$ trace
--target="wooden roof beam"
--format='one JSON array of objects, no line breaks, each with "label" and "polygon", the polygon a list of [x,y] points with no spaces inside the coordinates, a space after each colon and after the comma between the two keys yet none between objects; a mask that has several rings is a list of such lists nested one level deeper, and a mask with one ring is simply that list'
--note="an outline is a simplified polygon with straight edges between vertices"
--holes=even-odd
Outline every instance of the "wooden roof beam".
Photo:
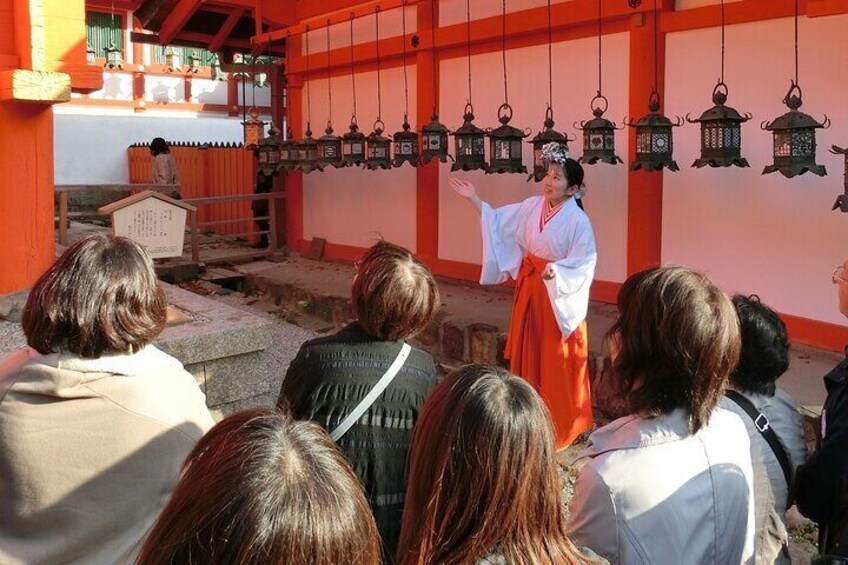
[{"label": "wooden roof beam", "polygon": [[160,40],[164,46],[169,44],[179,33],[201,4],[203,0],[181,0],[170,13],[163,22],[159,32]]},{"label": "wooden roof beam", "polygon": [[236,24],[240,21],[246,10],[243,8],[234,8],[229,15],[220,29],[215,35],[212,41],[209,45],[208,50],[212,52],[218,52],[232,31]]}]

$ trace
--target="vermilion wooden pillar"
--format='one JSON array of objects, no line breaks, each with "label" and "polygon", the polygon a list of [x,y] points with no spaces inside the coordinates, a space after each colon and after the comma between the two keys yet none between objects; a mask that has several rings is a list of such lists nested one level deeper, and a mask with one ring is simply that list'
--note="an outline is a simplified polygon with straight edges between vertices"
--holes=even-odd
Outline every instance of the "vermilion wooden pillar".
[{"label": "vermilion wooden pillar", "polygon": [[[300,247],[303,239],[303,174],[297,171],[286,173],[285,189],[286,193],[285,212],[285,240],[289,249],[295,251],[306,251]],[[295,137],[301,136],[303,128],[303,82],[300,75],[288,76],[287,93],[287,110],[288,126]],[[292,35],[286,41],[287,65],[294,65],[297,60],[301,58],[301,35]]]},{"label": "vermilion wooden pillar", "polygon": [[53,119],[50,104],[69,100],[72,86],[83,91],[102,87],[102,69],[88,68],[85,63],[84,0],[0,0],[0,172],[0,294],[28,288],[52,262],[54,257],[53,228]]},{"label": "vermilion wooden pillar", "polygon": [[[417,181],[416,204],[416,253],[422,261],[432,266],[438,257],[439,215],[439,161],[433,158],[428,165],[418,165],[416,172]],[[416,57],[417,72],[416,76],[417,100],[416,116],[417,128],[420,132],[423,125],[429,122],[434,108],[438,109],[438,78],[439,74],[438,53],[434,66],[432,46],[433,37],[418,50]],[[420,0],[417,4],[417,24],[420,37],[430,37],[433,16],[434,0]],[[436,2],[435,9],[438,29],[438,2]]]},{"label": "vermilion wooden pillar", "polygon": [[[627,275],[661,264],[662,232],[663,172],[632,171],[628,172],[627,242]],[[654,14],[649,12],[632,16],[631,21],[629,55],[629,116],[635,120],[648,113],[648,101],[654,82]],[[661,31],[656,42],[658,53],[657,88],[662,104],[664,99],[665,36]],[[629,128],[629,164],[635,160],[635,128]]]}]

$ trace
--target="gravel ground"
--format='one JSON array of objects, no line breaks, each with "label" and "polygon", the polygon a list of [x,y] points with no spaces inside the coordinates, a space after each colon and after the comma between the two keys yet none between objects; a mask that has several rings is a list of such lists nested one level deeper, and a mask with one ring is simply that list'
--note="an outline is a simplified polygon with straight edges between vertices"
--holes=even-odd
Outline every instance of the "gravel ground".
[{"label": "gravel ground", "polygon": [[4,357],[10,352],[22,347],[26,346],[26,340],[20,325],[20,323],[16,323],[0,320],[0,358]]}]

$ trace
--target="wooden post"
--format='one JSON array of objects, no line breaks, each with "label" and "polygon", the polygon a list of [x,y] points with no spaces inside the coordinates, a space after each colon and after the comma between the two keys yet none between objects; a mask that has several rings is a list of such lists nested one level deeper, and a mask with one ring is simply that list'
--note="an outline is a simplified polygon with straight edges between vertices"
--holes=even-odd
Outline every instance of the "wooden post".
[{"label": "wooden post", "polygon": [[59,243],[62,245],[67,245],[68,235],[68,205],[69,197],[67,192],[59,192]]},{"label": "wooden post", "polygon": [[200,262],[197,217],[197,210],[195,210],[190,212],[191,235],[190,233],[191,240],[192,260],[195,264]]},{"label": "wooden post", "polygon": [[268,237],[270,249],[276,251],[278,248],[278,240],[276,226],[277,219],[276,216],[276,198],[270,196],[268,199],[269,223],[269,232]]}]

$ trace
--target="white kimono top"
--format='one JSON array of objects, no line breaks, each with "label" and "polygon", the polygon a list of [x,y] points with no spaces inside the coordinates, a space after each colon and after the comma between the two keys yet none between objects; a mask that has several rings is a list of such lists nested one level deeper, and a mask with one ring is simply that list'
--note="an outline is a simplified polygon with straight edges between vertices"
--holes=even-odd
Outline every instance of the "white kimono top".
[{"label": "white kimono top", "polygon": [[541,196],[535,196],[518,203],[493,209],[483,201],[482,208],[483,263],[480,284],[498,284],[510,277],[516,279],[525,254],[531,254],[549,261],[548,265],[553,267],[555,278],[544,281],[558,325],[566,339],[584,321],[587,313],[590,288],[597,259],[594,234],[588,217],[578,206],[573,196],[567,200],[557,214],[540,229],[540,221],[547,200]]}]

